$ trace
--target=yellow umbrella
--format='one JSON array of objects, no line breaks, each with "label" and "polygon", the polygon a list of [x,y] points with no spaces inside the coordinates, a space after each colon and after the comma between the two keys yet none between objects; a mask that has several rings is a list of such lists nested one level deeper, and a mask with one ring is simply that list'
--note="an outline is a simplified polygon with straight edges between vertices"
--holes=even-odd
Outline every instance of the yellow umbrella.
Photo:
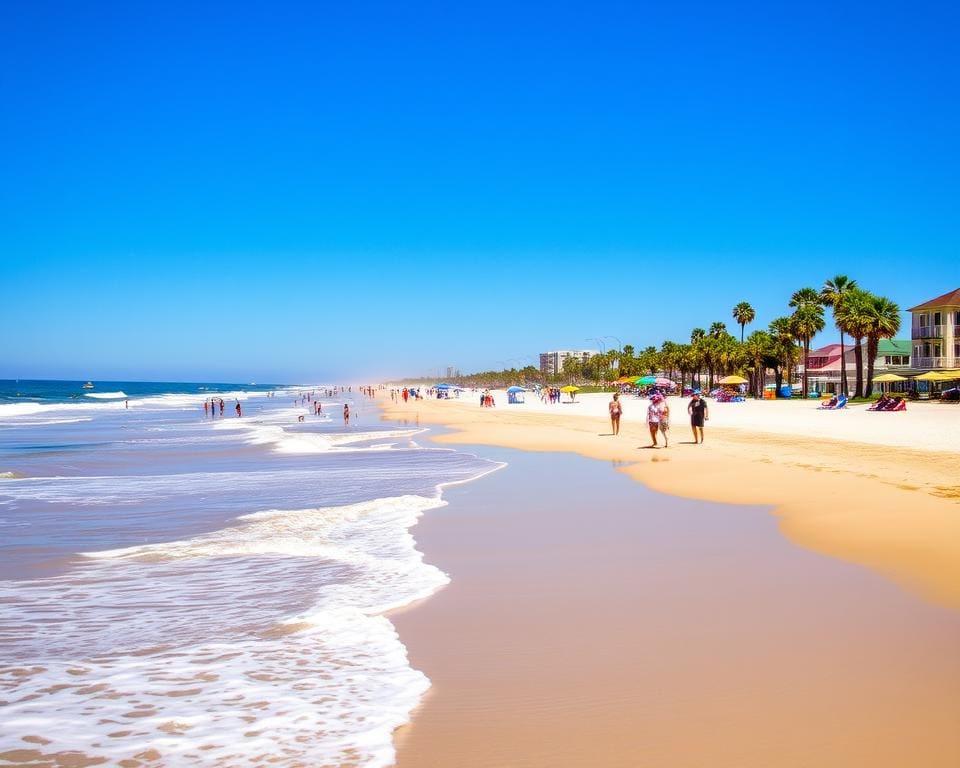
[{"label": "yellow umbrella", "polygon": [[892,373],[886,373],[873,378],[874,383],[889,383],[906,380],[907,377]]},{"label": "yellow umbrella", "polygon": [[929,371],[923,374],[914,376],[914,380],[935,381],[948,381],[957,378],[955,375],[949,373],[934,371]]},{"label": "yellow umbrella", "polygon": [[731,375],[719,379],[718,383],[722,385],[734,385],[745,384],[749,383],[748,379],[735,375]]},{"label": "yellow umbrella", "polygon": [[561,392],[568,393],[579,391],[579,387],[572,385],[566,385],[560,389]]}]

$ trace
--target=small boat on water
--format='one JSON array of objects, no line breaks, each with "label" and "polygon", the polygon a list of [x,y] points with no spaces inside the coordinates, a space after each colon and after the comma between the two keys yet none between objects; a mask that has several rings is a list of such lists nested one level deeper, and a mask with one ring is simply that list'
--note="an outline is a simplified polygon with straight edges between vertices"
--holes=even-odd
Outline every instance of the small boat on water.
[{"label": "small boat on water", "polygon": [[92,389],[94,388],[94,384],[89,381],[82,385],[83,390],[84,389]]}]

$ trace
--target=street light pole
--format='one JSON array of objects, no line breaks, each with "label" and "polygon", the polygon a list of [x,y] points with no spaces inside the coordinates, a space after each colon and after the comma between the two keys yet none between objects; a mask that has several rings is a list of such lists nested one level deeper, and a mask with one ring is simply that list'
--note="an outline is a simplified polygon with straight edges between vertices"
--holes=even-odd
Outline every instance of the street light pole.
[{"label": "street light pole", "polygon": [[622,352],[623,346],[621,340],[617,337],[613,335],[608,335],[603,338],[610,338],[614,339],[617,343],[618,345],[618,351]]}]

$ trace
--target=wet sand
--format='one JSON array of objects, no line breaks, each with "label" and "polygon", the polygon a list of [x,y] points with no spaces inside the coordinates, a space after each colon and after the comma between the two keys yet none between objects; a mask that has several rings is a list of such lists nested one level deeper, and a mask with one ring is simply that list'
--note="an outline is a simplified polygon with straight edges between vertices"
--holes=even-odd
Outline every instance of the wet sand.
[{"label": "wet sand", "polygon": [[[729,503],[767,505],[778,519],[782,533],[804,547],[872,568],[927,599],[960,609],[960,475],[955,468],[960,447],[960,408],[933,404],[894,414],[871,414],[862,409],[836,413],[818,413],[810,402],[754,402],[710,405],[706,445],[693,445],[684,400],[670,398],[673,424],[670,449],[646,450],[650,440],[644,419],[646,401],[627,398],[620,436],[611,437],[609,419],[604,416],[609,395],[588,395],[574,406],[503,406],[493,409],[479,408],[473,399],[392,404],[387,394],[383,410],[387,417],[448,426],[453,431],[436,438],[441,442],[515,447],[535,451],[567,451],[597,459],[621,462],[623,471],[647,486],[672,495]],[[906,435],[926,435],[914,448],[882,442]]]},{"label": "wet sand", "polygon": [[426,559],[450,573],[453,582],[432,598],[391,616],[414,663],[434,684],[410,725],[397,733],[398,765],[404,768],[439,766],[702,766],[706,768],[957,766],[960,756],[960,612],[915,597],[878,572],[800,548],[783,537],[769,508],[723,505],[661,495],[613,470],[609,462],[589,461],[568,453],[528,453],[484,446],[475,451],[510,464],[480,481],[444,491],[450,506],[429,513],[413,532]]}]

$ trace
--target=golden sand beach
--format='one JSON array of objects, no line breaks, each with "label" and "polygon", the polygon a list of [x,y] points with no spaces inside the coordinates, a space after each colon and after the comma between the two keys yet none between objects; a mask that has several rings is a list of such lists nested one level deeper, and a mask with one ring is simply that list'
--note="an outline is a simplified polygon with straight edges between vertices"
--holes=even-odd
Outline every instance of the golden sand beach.
[{"label": "golden sand beach", "polygon": [[[435,442],[521,449],[503,473],[446,494],[458,514],[431,513],[413,532],[427,558],[451,574],[452,583],[433,598],[392,617],[415,665],[428,674],[434,686],[410,725],[397,734],[398,765],[403,766],[848,766],[952,766],[960,762],[960,522],[960,498],[954,461],[960,410],[934,404],[913,406],[906,414],[822,413],[804,402],[711,404],[705,445],[693,445],[683,400],[673,399],[671,448],[648,449],[644,400],[627,398],[620,436],[610,436],[606,395],[588,395],[575,404],[506,406],[504,393],[496,393],[497,408],[483,409],[465,392],[463,400],[385,403],[385,418],[446,425]],[[643,486],[619,479],[614,493],[610,464]]]}]

